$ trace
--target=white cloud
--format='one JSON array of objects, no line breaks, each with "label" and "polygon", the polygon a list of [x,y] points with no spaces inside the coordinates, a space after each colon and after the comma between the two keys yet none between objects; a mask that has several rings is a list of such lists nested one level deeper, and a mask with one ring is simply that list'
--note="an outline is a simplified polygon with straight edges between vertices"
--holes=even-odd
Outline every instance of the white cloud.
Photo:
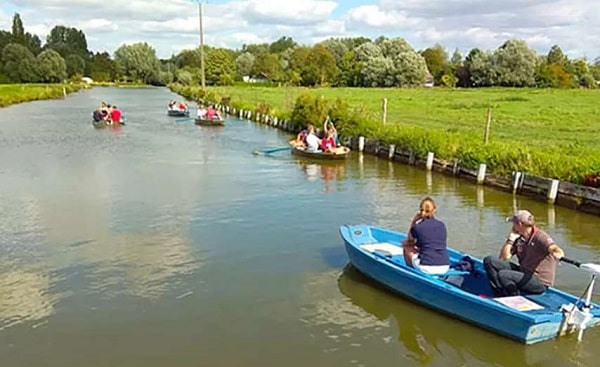
[{"label": "white cloud", "polygon": [[[464,53],[475,47],[492,50],[510,38],[523,39],[540,53],[546,53],[552,45],[557,44],[571,57],[587,56],[593,58],[600,55],[600,2],[587,0],[508,0],[500,2],[484,0],[337,0],[210,0],[203,5],[205,44],[239,49],[242,44],[272,42],[283,36],[292,36],[298,43],[310,44],[332,37],[366,36],[373,38],[383,35],[390,37],[403,37],[417,50],[439,43],[451,51],[457,48]],[[14,11],[20,12],[26,31],[36,34],[44,41],[49,31],[57,24],[84,30],[90,50],[112,52],[125,41],[146,42],[155,48],[159,57],[168,57],[184,48],[198,45],[198,7],[192,0],[7,0],[0,4],[0,29],[10,30]]]},{"label": "white cloud", "polygon": [[338,5],[335,1],[317,0],[284,0],[280,1],[270,0],[249,0],[246,7],[244,14],[245,19],[258,23],[271,24],[306,25],[313,25],[328,20]]},{"label": "white cloud", "polygon": [[411,18],[405,16],[403,12],[397,11],[387,11],[375,5],[363,5],[347,11],[347,19],[349,24],[360,27],[362,25],[369,27],[376,28],[403,29],[416,26],[419,22],[418,18],[411,19]]}]

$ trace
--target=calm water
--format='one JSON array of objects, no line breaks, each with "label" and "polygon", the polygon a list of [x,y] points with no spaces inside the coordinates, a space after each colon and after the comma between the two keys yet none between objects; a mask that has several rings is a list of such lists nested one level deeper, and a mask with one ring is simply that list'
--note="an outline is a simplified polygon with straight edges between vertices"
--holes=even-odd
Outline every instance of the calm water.
[{"label": "calm water", "polygon": [[[0,366],[144,366],[522,366],[591,366],[600,340],[600,330],[587,331],[581,344],[572,337],[527,347],[425,309],[382,290],[349,267],[338,232],[339,225],[367,223],[404,230],[422,197],[428,194],[438,200],[439,217],[447,223],[451,245],[479,256],[497,253],[509,227],[503,220],[515,206],[529,208],[571,257],[600,262],[599,218],[494,191],[448,177],[354,153],[346,163],[322,165],[296,159],[285,151],[270,157],[251,155],[254,149],[284,146],[289,136],[275,129],[232,118],[224,128],[205,128],[165,116],[167,100],[178,97],[165,89],[97,88],[75,94],[64,100],[35,102],[4,108],[0,114]],[[124,110],[128,124],[120,129],[95,130],[91,125],[90,111],[102,101],[116,103]],[[560,265],[557,286],[580,295],[589,278],[569,265]]]}]

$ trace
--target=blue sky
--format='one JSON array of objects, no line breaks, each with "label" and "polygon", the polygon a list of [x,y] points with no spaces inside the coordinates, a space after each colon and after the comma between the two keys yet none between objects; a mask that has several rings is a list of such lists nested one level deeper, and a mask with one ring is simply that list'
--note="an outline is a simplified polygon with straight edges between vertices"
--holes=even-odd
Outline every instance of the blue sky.
[{"label": "blue sky", "polygon": [[[298,43],[310,45],[330,37],[376,36],[404,37],[417,51],[440,43],[450,54],[456,49],[465,54],[474,47],[489,50],[495,49],[508,39],[523,39],[540,54],[546,54],[552,45],[557,44],[572,58],[585,57],[591,61],[600,55],[600,1],[582,0],[507,0],[495,2],[487,0],[204,0],[204,31],[206,44],[219,47],[239,48],[244,44],[274,41],[283,36],[292,36]],[[56,24],[80,29],[85,33],[91,50],[113,53],[120,45],[146,41],[157,50],[157,56],[165,58],[184,49],[198,47],[198,25],[197,6],[193,0],[130,0],[126,1],[106,0],[4,0],[0,6],[0,29],[10,30],[14,12],[20,12],[26,31],[39,35],[43,42],[47,34]]]}]

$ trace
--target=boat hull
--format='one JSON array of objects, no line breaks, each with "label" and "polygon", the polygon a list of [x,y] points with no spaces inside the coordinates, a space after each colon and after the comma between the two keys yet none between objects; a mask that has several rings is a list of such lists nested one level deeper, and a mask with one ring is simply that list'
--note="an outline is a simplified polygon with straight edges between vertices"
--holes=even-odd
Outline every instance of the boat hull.
[{"label": "boat hull", "polygon": [[225,123],[224,119],[205,119],[195,118],[195,123],[196,125],[207,126],[223,126],[226,124]]},{"label": "boat hull", "polygon": [[189,117],[190,113],[190,111],[188,110],[182,110],[184,111],[178,110],[168,110],[167,112],[168,116],[175,117]]},{"label": "boat hull", "polygon": [[345,160],[350,152],[350,149],[346,147],[338,147],[335,152],[325,152],[321,151],[315,152],[306,151],[305,146],[299,146],[292,141],[290,141],[291,150],[292,154],[297,156],[315,159],[324,160]]},{"label": "boat hull", "polygon": [[108,121],[101,120],[103,121],[93,121],[92,124],[94,127],[99,129],[104,128],[112,128],[122,126],[126,125],[124,124],[126,123],[122,122],[116,124],[107,122]]},{"label": "boat hull", "polygon": [[[493,298],[481,260],[474,258],[474,272],[465,275],[444,277],[438,277],[422,273],[405,264],[400,251],[400,255],[387,256],[379,252],[368,252],[360,246],[368,244],[388,244],[400,247],[400,243],[406,236],[405,234],[371,226],[341,226],[340,231],[351,264],[362,273],[399,295],[438,311],[523,343],[531,344],[560,336],[565,314],[559,309],[562,304],[576,303],[579,298],[551,287],[543,295],[527,295],[522,298],[544,307],[540,309],[523,311],[510,307]],[[591,311],[593,318],[586,327],[596,326],[600,321],[600,308],[595,304]],[[451,264],[458,262],[466,254],[449,248]],[[456,283],[458,276],[460,284]]]}]

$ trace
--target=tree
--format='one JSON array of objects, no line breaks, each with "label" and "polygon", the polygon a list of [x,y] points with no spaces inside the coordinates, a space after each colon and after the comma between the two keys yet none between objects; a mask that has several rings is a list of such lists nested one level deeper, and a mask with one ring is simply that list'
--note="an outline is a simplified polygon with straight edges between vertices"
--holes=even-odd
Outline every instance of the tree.
[{"label": "tree", "polygon": [[2,51],[8,44],[12,42],[12,35],[10,32],[2,30],[0,30],[0,57]]},{"label": "tree", "polygon": [[348,51],[343,57],[339,67],[340,71],[337,86],[345,86],[354,87],[362,85],[362,70],[363,64],[356,61],[356,55],[354,51]]},{"label": "tree", "polygon": [[379,57],[383,55],[381,48],[377,44],[370,42],[364,43],[358,46],[354,49],[356,60],[359,62],[365,62],[373,58]]},{"label": "tree", "polygon": [[333,82],[339,71],[336,65],[336,62],[334,57],[328,49],[324,45],[316,44],[310,51],[306,59],[306,62],[301,73],[303,85],[322,85]]},{"label": "tree", "polygon": [[116,80],[117,68],[116,63],[112,60],[107,52],[103,52],[101,53],[97,52],[91,56],[90,61],[86,66],[85,74],[89,75],[93,80],[103,82]]},{"label": "tree", "polygon": [[217,49],[212,49],[207,53],[205,73],[207,81],[212,84],[217,84],[221,85],[226,84],[231,84],[236,71],[236,64],[233,56],[233,52],[230,50],[222,48],[215,48]]},{"label": "tree", "polygon": [[413,50],[413,48],[402,38],[389,39],[381,37],[374,43],[365,43],[355,49],[357,58],[361,64],[361,73],[363,80],[364,86],[378,86],[385,87],[398,86],[402,87],[407,86],[422,86],[428,75],[427,65],[424,58]]},{"label": "tree", "polygon": [[350,50],[341,39],[331,38],[321,42],[320,44],[327,48],[335,58],[336,64],[339,67],[345,54]]},{"label": "tree", "polygon": [[421,56],[425,59],[426,64],[429,71],[434,78],[435,84],[441,84],[442,80],[442,76],[446,73],[448,64],[448,59],[447,53],[441,45],[437,44],[434,47],[428,48],[421,52]]},{"label": "tree", "polygon": [[497,85],[515,87],[527,87],[535,85],[535,73],[537,62],[537,56],[534,50],[529,48],[525,41],[519,40],[509,40],[497,49],[493,55],[494,66],[497,71]]},{"label": "tree", "polygon": [[251,53],[255,56],[257,56],[261,54],[269,53],[269,44],[265,43],[260,43],[262,44],[254,44],[248,45],[244,44],[241,51],[242,53],[247,52]]},{"label": "tree", "polygon": [[121,75],[131,78],[136,81],[142,81],[146,84],[153,74],[157,74],[160,70],[160,63],[156,56],[155,50],[151,46],[144,42],[145,43],[137,43],[130,45],[124,45],[118,48],[115,52],[115,60],[118,71]]},{"label": "tree", "polygon": [[35,55],[38,55],[42,50],[41,42],[40,38],[36,35],[30,34],[28,31],[25,35],[26,40],[28,49]]},{"label": "tree", "polygon": [[297,47],[293,49],[293,50],[289,56],[288,61],[288,71],[295,72],[301,74],[304,67],[306,65],[307,59],[311,51],[311,48],[304,46],[300,46],[302,47]]},{"label": "tree", "polygon": [[59,53],[53,50],[46,50],[37,55],[39,78],[40,76],[40,81],[53,83],[62,82],[67,76],[67,69],[65,61]]},{"label": "tree", "polygon": [[296,47],[297,43],[290,37],[283,36],[276,41],[270,44],[268,50],[270,53],[274,53],[278,54],[290,48]]},{"label": "tree", "polygon": [[38,68],[37,60],[31,51],[24,45],[16,43],[10,43],[2,50],[3,72],[14,82],[20,83],[23,82],[36,82],[39,80],[37,66]]},{"label": "tree", "polygon": [[568,58],[564,54],[561,48],[557,45],[553,45],[549,51],[546,60],[548,64],[553,65],[558,65],[564,67],[568,64]]},{"label": "tree", "polygon": [[82,31],[75,28],[70,28],[60,25],[53,27],[52,29],[47,37],[46,42],[45,49],[51,49],[56,51],[64,58],[72,54],[77,55],[85,59],[89,54],[87,42],[85,34]]},{"label": "tree", "polygon": [[66,66],[67,77],[71,77],[75,75],[79,75],[83,76],[85,69],[86,64],[85,61],[81,56],[73,54],[69,54],[64,59]]},{"label": "tree", "polygon": [[[175,63],[178,68],[183,68],[187,66],[197,68],[201,67],[200,57],[201,59],[200,53],[200,49],[199,47],[193,50],[186,49],[181,51],[175,58]],[[205,47],[205,52],[208,52],[206,45]]]},{"label": "tree", "polygon": [[455,50],[452,56],[451,55],[450,64],[454,67],[458,67],[463,65],[463,57],[459,50],[457,49],[455,49]]},{"label": "tree", "polygon": [[248,52],[244,52],[237,57],[235,61],[236,67],[237,72],[240,77],[249,76],[251,72],[255,59],[255,56]]},{"label": "tree", "polygon": [[348,49],[349,50],[353,50],[357,47],[365,43],[369,43],[373,41],[369,38],[360,36],[361,37],[358,37],[340,38],[340,41],[344,43]]},{"label": "tree", "polygon": [[492,56],[490,52],[481,50],[477,48],[475,48],[470,51],[465,60],[465,66],[470,77],[470,85],[468,86],[481,87],[490,86],[494,84],[495,74],[492,63]]},{"label": "tree", "polygon": [[264,74],[272,81],[277,81],[281,80],[282,75],[283,71],[281,65],[279,61],[278,55],[269,53],[265,53],[257,56],[252,67],[251,72],[254,75]]},{"label": "tree", "polygon": [[11,43],[15,43],[20,44],[26,47],[29,45],[26,38],[23,24],[19,13],[15,13],[13,17],[12,24],[12,38]]}]

